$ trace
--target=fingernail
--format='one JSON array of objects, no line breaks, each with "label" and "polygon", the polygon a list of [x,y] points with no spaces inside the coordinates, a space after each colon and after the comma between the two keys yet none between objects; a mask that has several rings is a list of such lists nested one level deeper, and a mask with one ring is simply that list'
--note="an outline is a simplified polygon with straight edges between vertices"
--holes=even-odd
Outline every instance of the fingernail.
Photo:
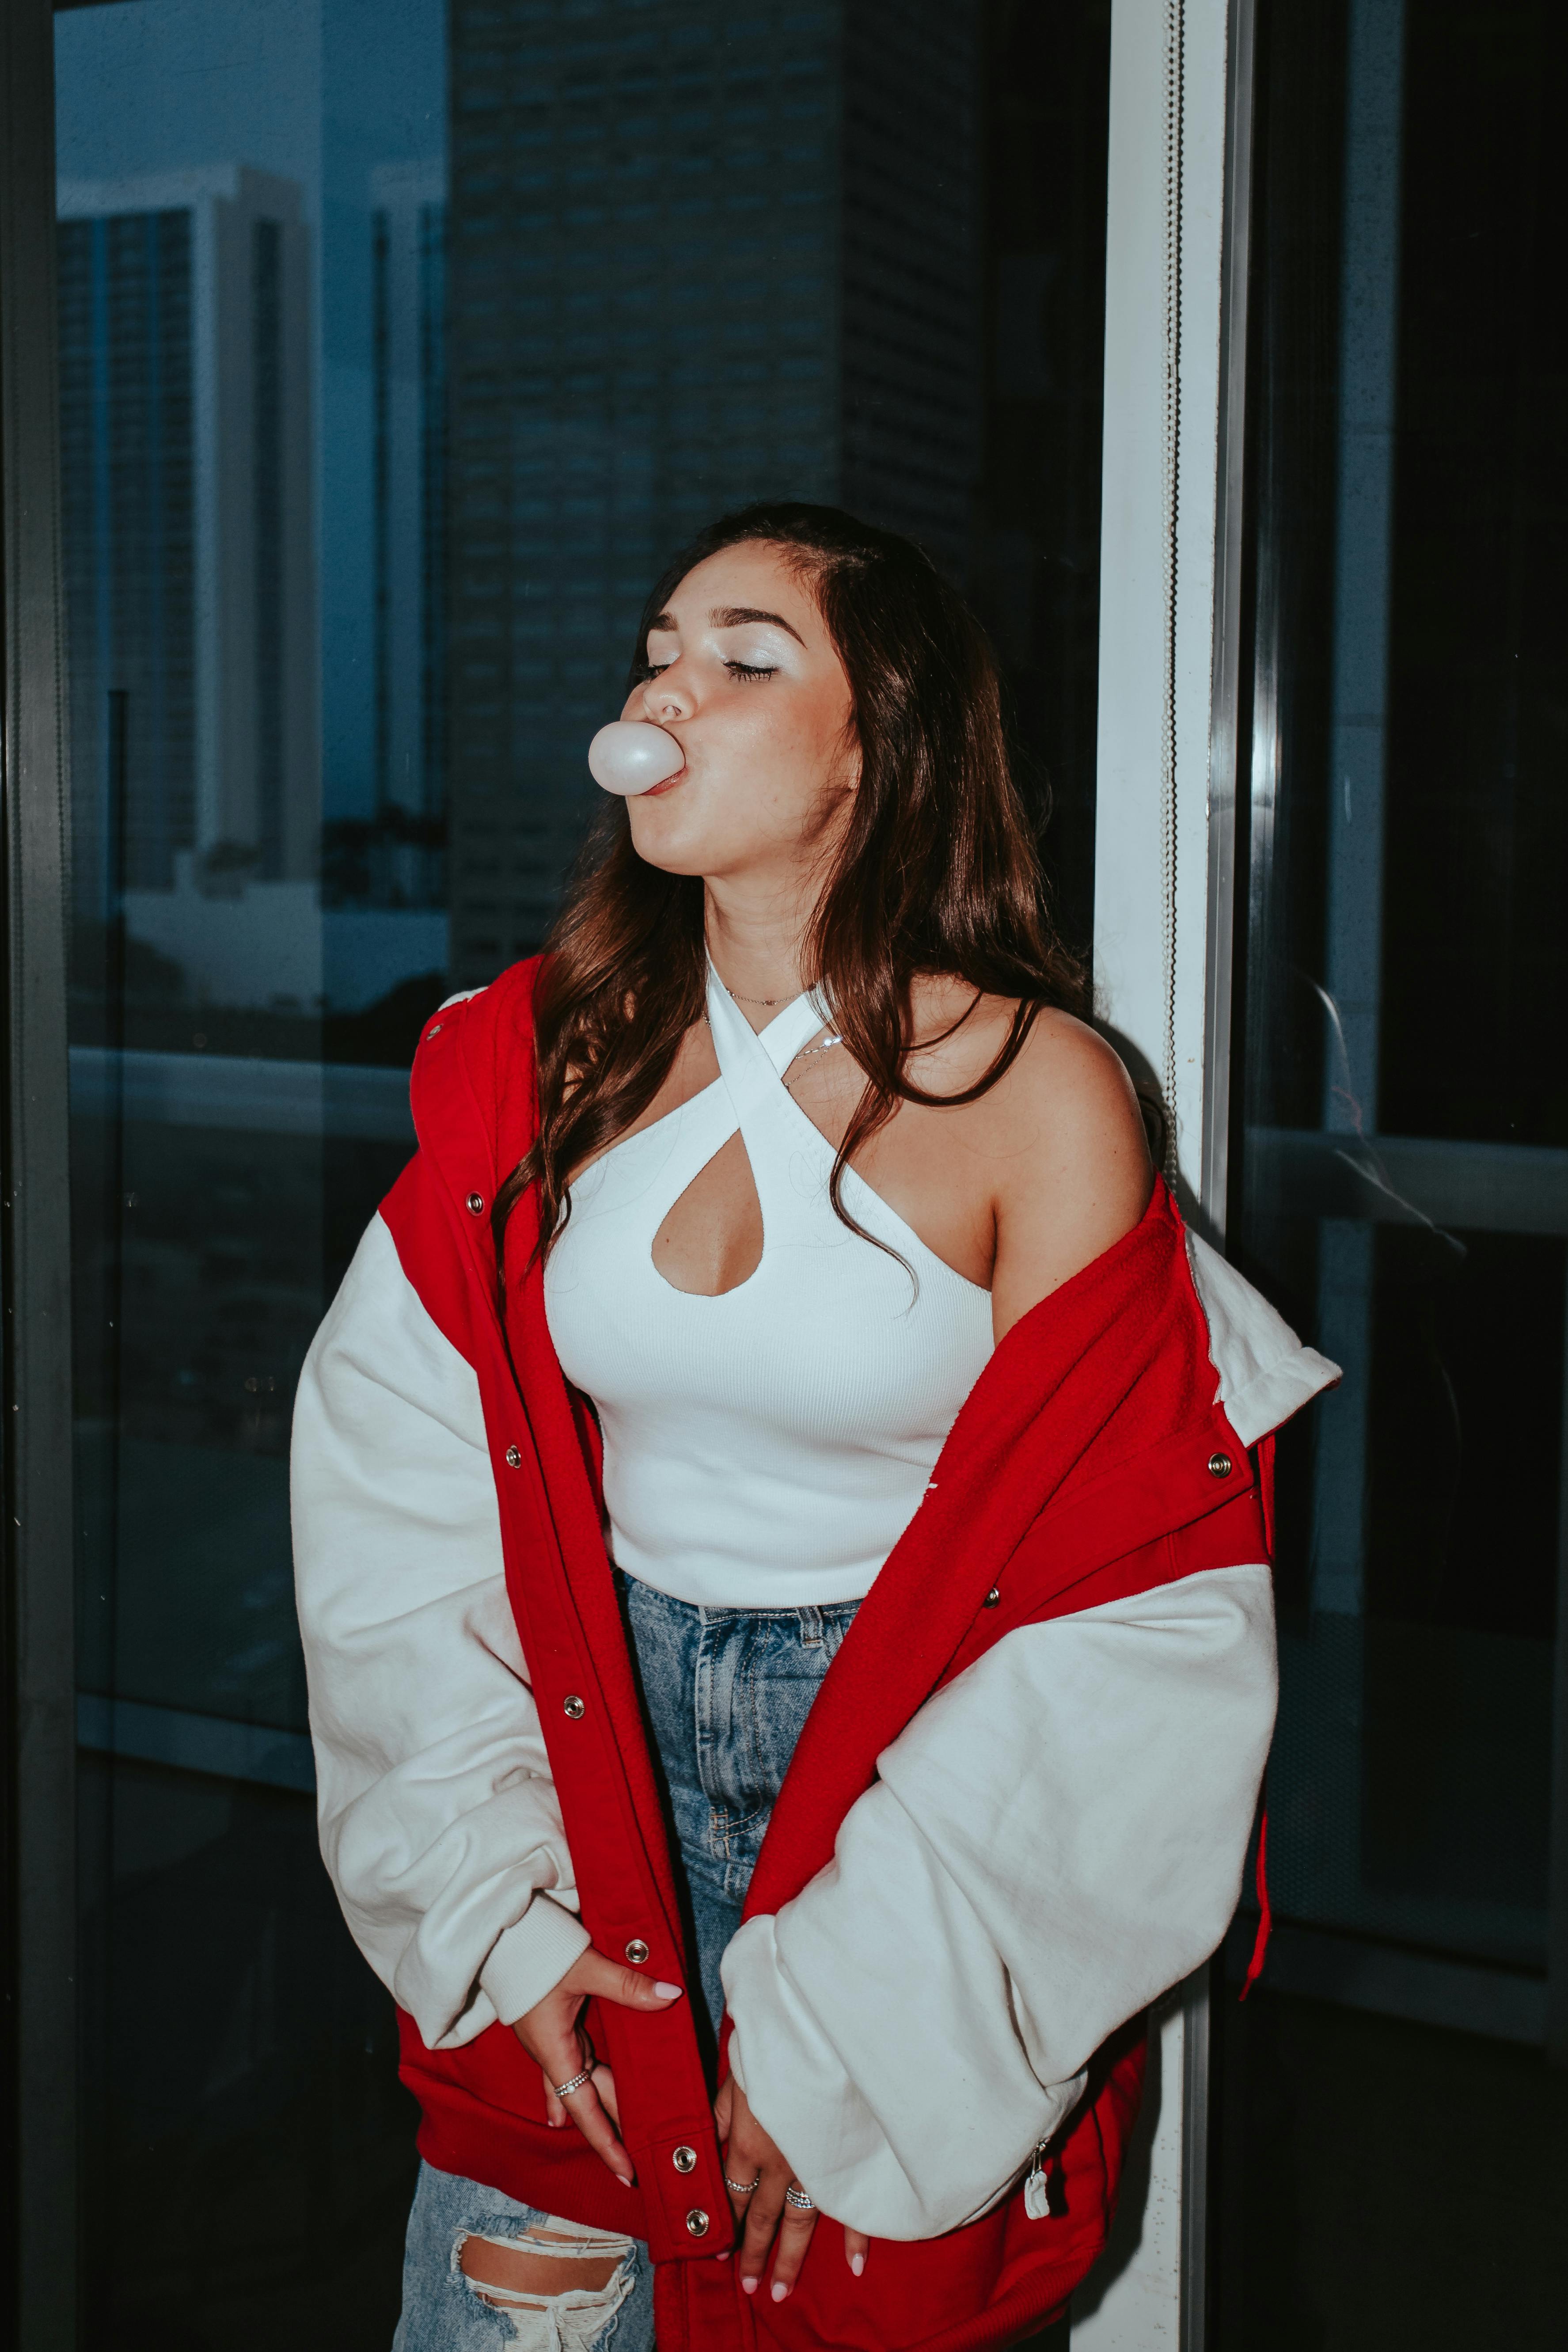
[{"label": "fingernail", "polygon": [[684,1989],[680,1985],[661,1981],[656,1981],[652,1989],[658,1996],[668,1999],[680,1997]]},{"label": "fingernail", "polygon": [[863,2274],[866,2264],[866,2258],[863,2253],[858,2252],[851,2258],[850,2264],[853,2274],[858,2278]]},{"label": "fingernail", "polygon": [[754,2295],[757,2289],[758,2282],[755,2277],[742,2275],[741,2282],[743,2292],[749,2295]]},{"label": "fingernail", "polygon": [[721,2252],[716,2258],[719,2262],[728,2262],[731,2257],[732,2250],[727,2249]]},{"label": "fingernail", "polygon": [[624,2176],[616,2173],[615,2177],[625,2186],[630,2189],[635,2185],[635,2176]]},{"label": "fingernail", "polygon": [[772,2299],[776,2305],[786,2298],[790,2292],[790,2288],[785,2284],[775,2282],[771,2290]]}]

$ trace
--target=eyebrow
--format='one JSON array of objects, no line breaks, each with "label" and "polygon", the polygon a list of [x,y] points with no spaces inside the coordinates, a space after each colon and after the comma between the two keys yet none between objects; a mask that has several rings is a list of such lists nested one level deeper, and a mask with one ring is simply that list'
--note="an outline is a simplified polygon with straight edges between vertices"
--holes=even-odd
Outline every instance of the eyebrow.
[{"label": "eyebrow", "polygon": [[[716,628],[726,628],[756,623],[770,624],[779,626],[804,646],[805,641],[782,614],[758,608],[721,607],[710,612],[710,625]],[[656,616],[649,624],[649,634],[658,631],[673,632],[677,625],[673,615],[666,611]]]},{"label": "eyebrow", "polygon": [[779,626],[804,646],[804,641],[794,628],[780,614],[755,608],[728,607],[714,609],[710,615],[710,625],[721,629],[749,624],[765,623]]}]

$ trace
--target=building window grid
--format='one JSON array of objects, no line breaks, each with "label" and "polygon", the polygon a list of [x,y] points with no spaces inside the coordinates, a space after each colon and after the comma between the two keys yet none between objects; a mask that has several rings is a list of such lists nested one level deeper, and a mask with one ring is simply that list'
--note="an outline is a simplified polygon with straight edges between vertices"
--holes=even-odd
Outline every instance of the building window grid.
[{"label": "building window grid", "polygon": [[110,919],[122,887],[168,887],[174,852],[191,844],[195,826],[194,473],[192,394],[192,241],[189,212],[176,207],[59,223],[61,437],[68,457],[62,513],[65,579],[73,650],[71,693],[81,845],[78,861],[77,911],[99,921]]},{"label": "building window grid", "polygon": [[[928,307],[961,315],[921,321],[941,353],[910,375],[876,350],[892,317],[847,320],[844,281],[856,266],[899,264],[898,312],[920,311],[919,268],[887,246],[955,194],[925,187],[928,161],[879,108],[876,154],[848,177],[837,138],[818,133],[874,106],[846,77],[868,78],[879,41],[848,57],[837,12],[762,10],[752,30],[695,23],[662,5],[637,28],[576,38],[521,7],[456,2],[453,19],[452,608],[458,628],[482,605],[511,644],[537,646],[540,658],[509,671],[490,720],[463,713],[464,755],[494,728],[493,761],[519,819],[542,818],[528,893],[546,907],[587,807],[580,735],[618,701],[625,649],[616,640],[585,664],[577,646],[621,621],[630,529],[655,568],[664,550],[720,509],[765,493],[837,499],[916,530],[952,564],[964,562],[978,451],[978,384],[968,398],[948,345],[976,349],[974,270],[953,273],[950,235]],[[949,66],[941,105],[968,119],[962,78],[976,68],[974,9],[956,33],[926,5],[888,22],[912,54],[900,76],[916,83],[933,55]],[[454,972],[462,981],[486,978],[459,885],[452,899]],[[608,478],[629,447],[649,453],[633,509]],[[454,772],[454,826],[468,826],[468,782]],[[599,477],[596,497],[566,496],[583,471]],[[678,32],[709,53],[670,61]],[[567,703],[559,684],[569,646],[574,688]],[[584,623],[582,593],[610,602]],[[537,942],[523,926],[507,944],[513,953]],[[679,331],[668,325],[670,294],[680,295]]]}]

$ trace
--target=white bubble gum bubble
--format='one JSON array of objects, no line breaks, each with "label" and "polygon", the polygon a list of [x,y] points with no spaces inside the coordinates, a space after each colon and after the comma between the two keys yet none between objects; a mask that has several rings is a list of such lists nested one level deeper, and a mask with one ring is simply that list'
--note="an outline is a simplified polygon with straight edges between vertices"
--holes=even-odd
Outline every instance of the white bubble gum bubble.
[{"label": "white bubble gum bubble", "polygon": [[609,723],[598,730],[589,745],[587,757],[590,772],[603,789],[622,796],[637,796],[675,775],[685,766],[685,754],[679,743],[665,730],[650,721],[620,721]]}]

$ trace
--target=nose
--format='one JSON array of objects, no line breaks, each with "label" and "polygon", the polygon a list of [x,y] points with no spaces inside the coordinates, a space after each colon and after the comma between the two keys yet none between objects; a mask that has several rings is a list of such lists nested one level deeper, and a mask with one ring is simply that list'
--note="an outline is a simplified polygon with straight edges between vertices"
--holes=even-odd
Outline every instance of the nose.
[{"label": "nose", "polygon": [[695,698],[679,675],[678,663],[647,681],[643,688],[642,700],[645,712],[654,723],[661,725],[691,717],[695,709]]}]

